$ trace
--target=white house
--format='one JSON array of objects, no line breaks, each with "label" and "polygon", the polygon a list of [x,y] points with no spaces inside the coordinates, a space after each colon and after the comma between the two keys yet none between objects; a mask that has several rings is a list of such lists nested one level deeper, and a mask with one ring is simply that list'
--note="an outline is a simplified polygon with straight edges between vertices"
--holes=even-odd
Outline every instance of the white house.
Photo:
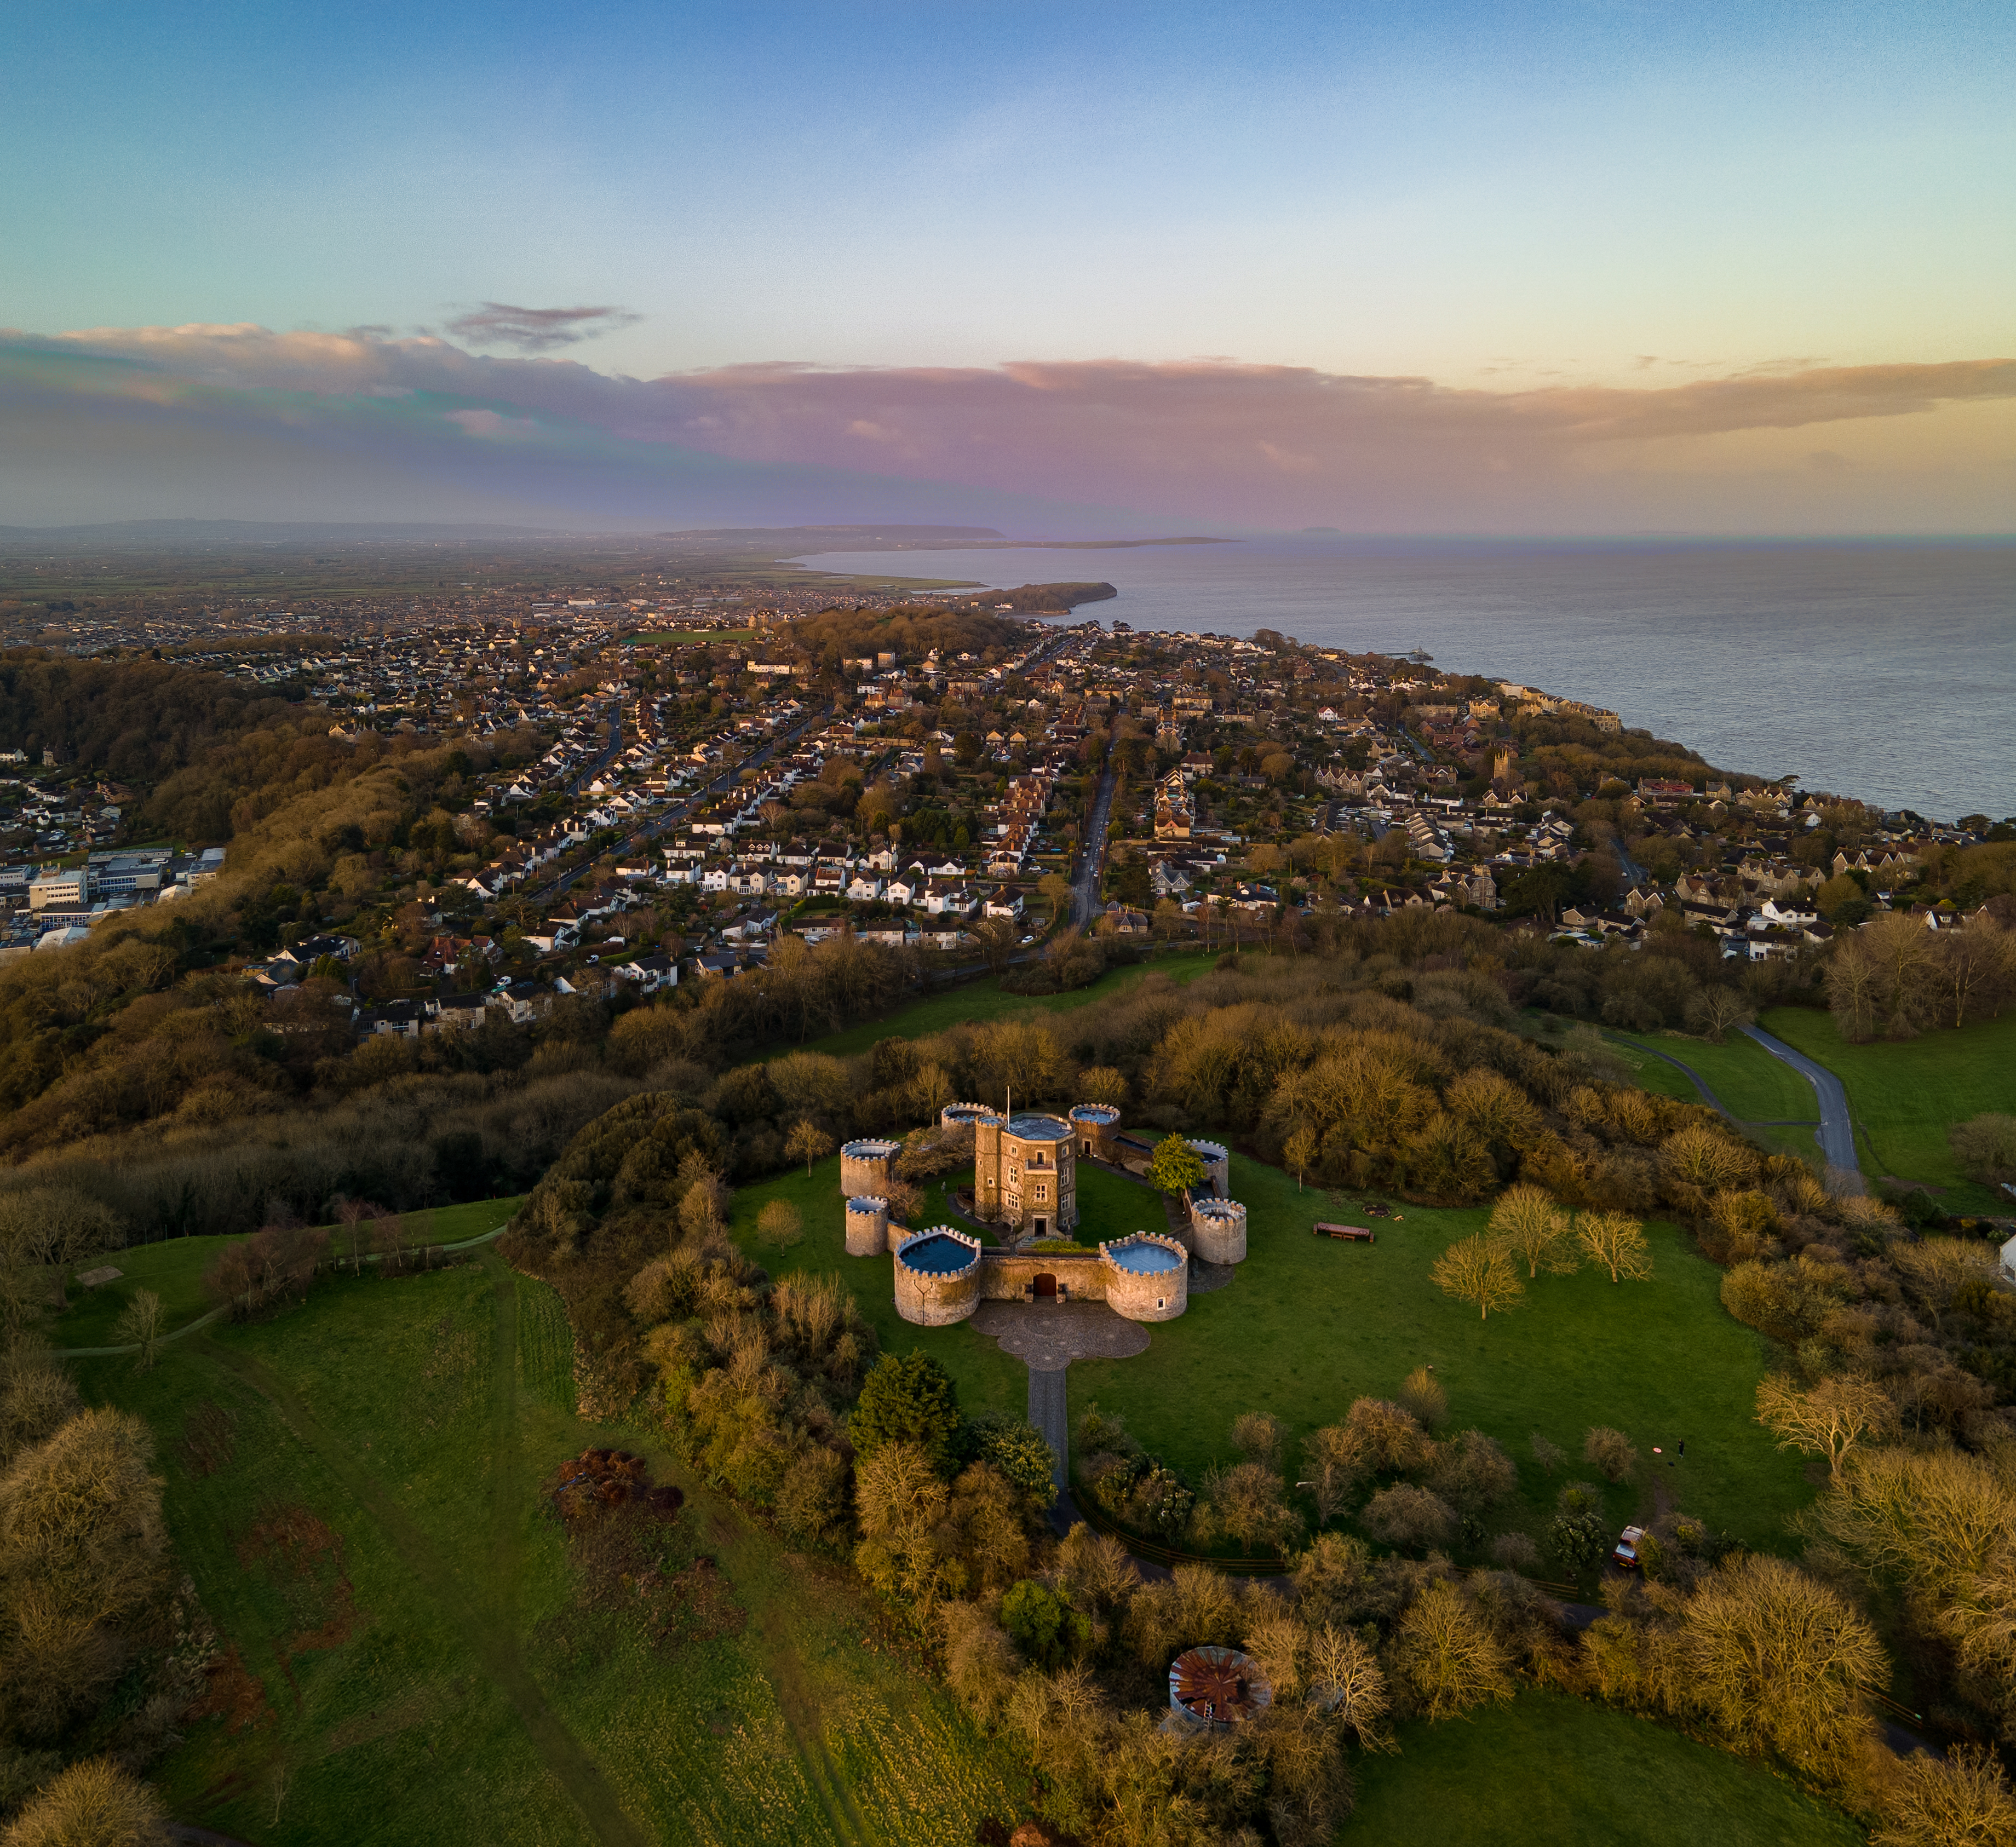
[{"label": "white house", "polygon": [[865,869],[855,876],[846,888],[846,896],[852,902],[872,902],[882,897],[884,887],[884,881],[869,870]]}]

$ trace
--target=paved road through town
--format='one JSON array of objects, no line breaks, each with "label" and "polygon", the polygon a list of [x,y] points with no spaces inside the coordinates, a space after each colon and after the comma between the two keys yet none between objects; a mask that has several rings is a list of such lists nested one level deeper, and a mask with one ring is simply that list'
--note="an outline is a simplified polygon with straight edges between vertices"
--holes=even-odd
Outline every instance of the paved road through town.
[{"label": "paved road through town", "polygon": [[1109,769],[1103,771],[1086,835],[1081,863],[1072,884],[1072,921],[1082,927],[1089,927],[1098,913],[1100,888],[1106,836],[1116,783],[1114,773]]},{"label": "paved road through town", "polygon": [[1744,1024],[1739,1029],[1773,1056],[1786,1063],[1807,1078],[1816,1092],[1820,1111],[1820,1140],[1828,1165],[1851,1173],[1859,1172],[1849,1107],[1844,1085],[1837,1075],[1788,1045],[1754,1025]]}]

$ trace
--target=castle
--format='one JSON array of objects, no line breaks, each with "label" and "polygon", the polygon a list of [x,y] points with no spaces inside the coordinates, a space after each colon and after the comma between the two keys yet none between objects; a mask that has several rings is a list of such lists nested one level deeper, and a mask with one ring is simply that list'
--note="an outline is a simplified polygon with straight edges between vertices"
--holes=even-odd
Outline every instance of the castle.
[{"label": "castle", "polygon": [[1193,1140],[1190,1144],[1204,1165],[1205,1180],[1193,1190],[1181,1233],[1136,1231],[1087,1251],[1037,1251],[1036,1241],[1070,1238],[1079,1227],[1076,1165],[1082,1158],[1144,1175],[1155,1144],[1121,1131],[1119,1111],[1111,1104],[1078,1104],[1062,1117],[1041,1112],[999,1113],[981,1104],[952,1103],[940,1113],[941,1129],[973,1128],[976,1135],[973,1216],[1006,1234],[998,1248],[951,1225],[913,1232],[889,1222],[888,1190],[901,1143],[873,1138],[849,1143],[841,1150],[847,1253],[855,1256],[892,1256],[895,1305],[904,1318],[920,1325],[943,1325],[967,1319],[983,1300],[1100,1300],[1130,1320],[1160,1322],[1182,1315],[1187,1305],[1190,1258],[1215,1265],[1238,1264],[1246,1255],[1246,1208],[1229,1197],[1229,1151],[1216,1143]]}]

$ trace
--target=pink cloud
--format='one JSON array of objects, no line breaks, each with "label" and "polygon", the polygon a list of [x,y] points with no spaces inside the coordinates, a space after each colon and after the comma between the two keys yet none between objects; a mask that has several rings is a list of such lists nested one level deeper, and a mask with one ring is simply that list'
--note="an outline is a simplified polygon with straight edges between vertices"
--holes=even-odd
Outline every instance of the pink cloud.
[{"label": "pink cloud", "polygon": [[[1215,359],[1154,364],[1115,360],[1014,362],[988,368],[842,369],[772,362],[639,379],[609,375],[567,358],[477,355],[436,337],[389,339],[376,330],[293,334],[235,324],[78,332],[52,339],[9,337],[13,354],[114,362],[70,387],[45,380],[39,388],[175,405],[200,395],[207,416],[308,427],[374,403],[404,405],[405,441],[423,441],[427,421],[517,450],[560,449],[590,437],[649,466],[653,452],[697,453],[743,463],[905,481],[1188,520],[1290,527],[1319,521],[1365,529],[1571,530],[1719,519],[1705,509],[1744,504],[1699,484],[1767,466],[1771,433],[1826,425],[1888,425],[2016,398],[2016,359],[1833,367],[1798,364],[1640,388],[1570,385],[1503,392],[1442,387],[1426,378],[1357,376]],[[1784,463],[1788,517],[1812,530],[1817,495],[1884,491],[1867,469],[1829,473],[1808,463],[1809,441]],[[1736,461],[1716,460],[1730,438],[1750,445]]]}]

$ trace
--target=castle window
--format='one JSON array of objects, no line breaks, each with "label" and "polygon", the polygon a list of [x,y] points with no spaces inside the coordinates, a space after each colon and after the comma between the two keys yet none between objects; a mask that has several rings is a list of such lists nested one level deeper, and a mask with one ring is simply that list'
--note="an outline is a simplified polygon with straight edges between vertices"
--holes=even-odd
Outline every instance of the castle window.
[{"label": "castle window", "polygon": [[1038,1183],[1034,1189],[1034,1198],[1040,1202],[1047,1199],[1047,1187],[1041,1183]]}]

